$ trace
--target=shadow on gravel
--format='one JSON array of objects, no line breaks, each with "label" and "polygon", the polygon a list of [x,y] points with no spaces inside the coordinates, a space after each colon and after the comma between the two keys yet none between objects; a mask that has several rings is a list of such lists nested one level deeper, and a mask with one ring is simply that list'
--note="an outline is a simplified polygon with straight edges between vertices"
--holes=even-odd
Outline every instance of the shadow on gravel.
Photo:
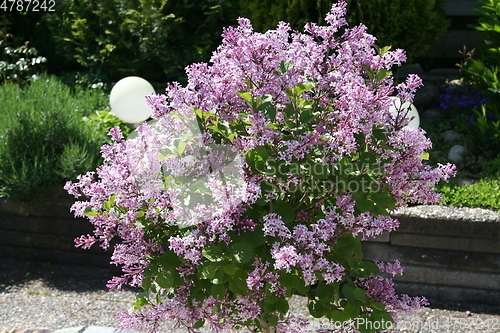
[{"label": "shadow on gravel", "polygon": [[70,265],[54,264],[47,262],[39,262],[29,261],[7,258],[0,258],[0,293],[8,288],[26,283],[32,280],[41,280],[46,281],[47,285],[62,291],[72,291],[81,292],[103,290],[107,290],[106,283],[114,276],[122,275],[119,268],[111,266],[109,268],[79,265]]},{"label": "shadow on gravel", "polygon": [[[72,265],[54,264],[43,262],[26,261],[8,258],[0,258],[0,293],[8,288],[23,284],[33,280],[42,280],[49,286],[62,291],[70,291],[83,292],[103,290],[107,291],[106,284],[113,276],[117,276],[121,274],[119,268],[111,266],[109,268],[80,265]],[[443,302],[438,300],[431,300],[431,308],[465,312],[500,315],[500,301],[498,305],[491,305],[472,303]],[[128,287],[124,289],[140,292],[138,288]]]}]

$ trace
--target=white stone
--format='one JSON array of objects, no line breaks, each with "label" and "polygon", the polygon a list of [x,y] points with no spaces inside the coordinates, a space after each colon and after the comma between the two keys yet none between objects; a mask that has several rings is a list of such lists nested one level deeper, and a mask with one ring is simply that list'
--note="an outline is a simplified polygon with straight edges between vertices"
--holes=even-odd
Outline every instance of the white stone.
[{"label": "white stone", "polygon": [[454,145],[450,150],[448,154],[448,160],[453,163],[456,164],[460,164],[464,162],[465,161],[465,157],[466,151],[465,147],[461,145]]},{"label": "white stone", "polygon": [[453,130],[448,130],[442,133],[442,135],[443,141],[446,143],[451,143],[459,141],[461,138],[461,134]]}]

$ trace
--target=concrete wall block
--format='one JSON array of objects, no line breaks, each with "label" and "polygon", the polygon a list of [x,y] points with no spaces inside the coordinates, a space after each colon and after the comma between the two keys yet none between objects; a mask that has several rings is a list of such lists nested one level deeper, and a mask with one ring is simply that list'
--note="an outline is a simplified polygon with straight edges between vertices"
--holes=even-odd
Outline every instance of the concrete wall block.
[{"label": "concrete wall block", "polygon": [[2,230],[7,230],[46,234],[63,235],[68,235],[73,237],[77,237],[83,234],[87,234],[92,232],[92,226],[86,219],[78,218],[73,218],[69,219],[65,218],[51,218],[45,217],[6,215],[0,215],[0,225]]},{"label": "concrete wall block", "polygon": [[366,242],[374,242],[389,243],[390,241],[390,233],[386,231],[385,231],[381,233],[381,234],[374,238],[367,239]]},{"label": "concrete wall block", "polygon": [[468,288],[462,288],[423,284],[417,283],[395,282],[395,288],[398,293],[403,294],[407,294],[411,296],[425,296],[431,303],[439,303],[444,301],[453,302],[464,303],[468,302],[484,304],[498,305],[498,301],[500,298],[500,291],[483,290]]},{"label": "concrete wall block", "polygon": [[0,200],[0,214],[5,215],[29,216],[29,203],[25,202],[21,202],[5,200]]},{"label": "concrete wall block", "polygon": [[35,253],[41,249],[51,249],[72,252],[70,253],[76,252],[103,253],[104,251],[97,245],[87,250],[83,250],[75,247],[74,241],[75,237],[66,235],[40,234],[36,234],[27,232],[11,231],[2,231],[0,234],[0,245],[5,245],[29,248]]},{"label": "concrete wall block", "polygon": [[402,216],[397,218],[400,222],[400,227],[392,234],[399,233],[410,233],[432,235],[439,235],[454,236],[471,238],[492,238],[500,241],[500,223],[496,222],[478,222],[467,220],[451,220],[429,219],[414,217],[408,217]]},{"label": "concrete wall block", "polygon": [[373,260],[392,261],[397,259],[403,264],[417,265],[453,269],[482,272],[487,272],[500,274],[500,254],[463,251],[444,250],[425,248],[418,248],[375,243],[363,243],[364,258],[367,260]]},{"label": "concrete wall block", "polygon": [[393,277],[394,281],[417,283],[442,286],[453,287],[499,291],[500,292],[500,274],[450,269],[410,265],[403,265],[404,271],[404,275]]},{"label": "concrete wall block", "polygon": [[51,217],[70,218],[74,218],[74,214],[70,210],[73,203],[72,201],[49,201],[45,202],[35,201],[30,203],[30,215],[35,216]]},{"label": "concrete wall block", "polygon": [[74,251],[64,251],[56,249],[36,249],[10,245],[0,244],[0,257],[14,258],[42,262],[46,262],[62,264],[68,264],[89,265],[110,268],[110,258],[111,254],[102,250],[98,254],[95,250],[90,252],[87,250],[77,249]]},{"label": "concrete wall block", "polygon": [[500,253],[500,240],[496,239],[472,238],[447,236],[440,236],[420,234],[415,234],[393,233],[391,236],[391,244],[394,245],[422,248],[429,248],[470,252]]}]

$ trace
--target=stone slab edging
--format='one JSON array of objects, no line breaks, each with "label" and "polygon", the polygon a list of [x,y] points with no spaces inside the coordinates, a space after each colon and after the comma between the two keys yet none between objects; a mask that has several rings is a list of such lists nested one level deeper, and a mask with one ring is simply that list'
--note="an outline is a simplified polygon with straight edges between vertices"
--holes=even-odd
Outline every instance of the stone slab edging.
[{"label": "stone slab edging", "polygon": [[497,305],[500,298],[500,213],[482,209],[435,206],[417,206],[402,210],[392,215],[400,220],[400,227],[391,233],[384,233],[375,239],[363,243],[365,258],[369,260],[400,260],[405,274],[393,278],[398,292],[425,296],[432,300],[443,300],[459,302],[473,302]]}]

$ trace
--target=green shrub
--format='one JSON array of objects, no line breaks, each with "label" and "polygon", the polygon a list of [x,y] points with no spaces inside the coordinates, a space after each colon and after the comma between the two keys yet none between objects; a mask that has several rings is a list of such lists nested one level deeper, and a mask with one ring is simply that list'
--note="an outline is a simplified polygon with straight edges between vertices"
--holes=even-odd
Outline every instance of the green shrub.
[{"label": "green shrub", "polygon": [[10,83],[0,87],[0,122],[2,126],[0,130],[0,196],[12,199],[27,199],[52,187],[63,185],[65,181],[94,168],[100,163],[99,151],[106,138],[104,129],[84,121],[84,117],[88,117],[96,110],[103,109],[108,99],[101,91],[73,92],[55,78],[43,75],[24,88]]},{"label": "green shrub", "polygon": [[[377,37],[379,46],[391,45],[395,48],[401,48],[406,50],[409,62],[413,62],[418,57],[424,55],[430,45],[437,41],[438,37],[445,31],[448,25],[444,12],[445,0],[348,0],[349,5],[347,17],[349,24],[353,26],[363,22],[368,28],[369,32]],[[259,31],[264,31],[270,28],[274,28],[279,21],[289,22],[296,29],[302,29],[305,23],[310,21],[322,23],[326,13],[329,11],[334,0],[279,0],[271,2],[264,0],[240,0],[241,14],[250,18],[255,28]]]},{"label": "green shrub", "polygon": [[483,32],[484,44],[476,50],[467,53],[465,60],[458,66],[461,68],[464,79],[467,83],[475,86],[490,94],[498,94],[500,87],[500,27],[500,0],[482,0],[477,3],[475,11],[479,16],[478,25],[475,29]]},{"label": "green shrub", "polygon": [[108,81],[114,81],[129,75],[138,75],[154,82],[165,82],[178,79],[184,76],[184,67],[190,63],[207,60],[214,46],[218,44],[223,26],[229,22],[234,23],[236,14],[230,0],[179,1],[157,0],[107,0],[103,1],[91,0],[70,0],[60,10],[59,18],[51,18],[53,24],[60,24],[58,39],[66,41],[74,50],[74,56],[78,63],[88,71]]},{"label": "green shrub", "polygon": [[45,57],[39,56],[37,50],[29,45],[29,42],[26,42],[22,45],[18,47],[9,46],[7,35],[3,40],[0,40],[0,85],[8,82],[20,85],[24,85],[28,83],[32,77],[43,70],[42,66],[47,60]]},{"label": "green shrub", "polygon": [[471,118],[473,120],[465,129],[467,142],[471,153],[480,159],[490,160],[500,154],[500,0],[482,0],[477,3],[475,12],[479,14],[478,24],[475,28],[479,31],[483,32],[484,44],[476,50],[466,53],[466,59],[459,65],[462,74],[464,83],[484,95],[486,99],[482,106],[473,109]]},{"label": "green shrub", "polygon": [[442,184],[437,187],[437,191],[442,195],[443,199],[441,203],[443,205],[448,205],[462,207],[476,207],[490,209],[500,211],[500,178],[494,179],[482,179],[477,183],[470,185]]}]

